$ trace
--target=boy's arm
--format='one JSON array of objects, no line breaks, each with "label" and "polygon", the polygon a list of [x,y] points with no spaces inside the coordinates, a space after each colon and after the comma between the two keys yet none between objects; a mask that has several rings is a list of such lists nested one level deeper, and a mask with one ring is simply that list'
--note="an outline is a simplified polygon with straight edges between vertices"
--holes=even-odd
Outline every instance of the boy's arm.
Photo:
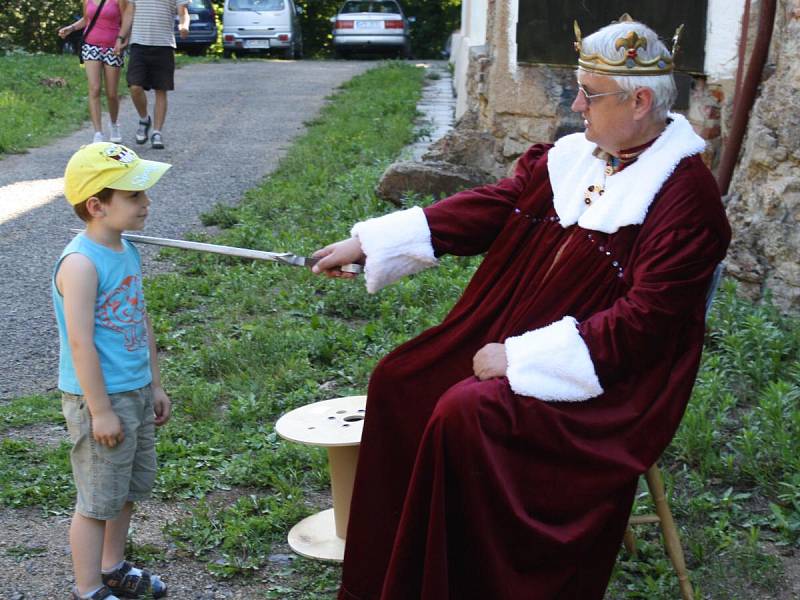
[{"label": "boy's arm", "polygon": [[151,371],[152,378],[151,387],[153,395],[153,405],[155,416],[155,425],[160,426],[164,424],[169,420],[171,413],[171,402],[163,388],[161,383],[156,344],[151,322],[148,314],[145,318],[147,330]]},{"label": "boy's arm", "polygon": [[113,447],[124,439],[124,433],[119,419],[112,409],[107,393],[98,355],[94,341],[94,317],[97,282],[97,275],[93,263],[86,257],[78,253],[67,256],[61,263],[57,277],[57,283],[64,299],[64,312],[68,339],[72,355],[75,371],[91,416],[93,436],[98,443]]}]

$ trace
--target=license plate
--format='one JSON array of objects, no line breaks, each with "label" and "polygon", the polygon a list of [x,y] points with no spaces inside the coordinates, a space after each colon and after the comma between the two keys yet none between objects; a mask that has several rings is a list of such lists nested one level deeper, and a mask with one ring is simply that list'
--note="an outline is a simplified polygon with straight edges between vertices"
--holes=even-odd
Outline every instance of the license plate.
[{"label": "license plate", "polygon": [[190,13],[190,21],[198,21],[200,17],[199,18],[199,14],[194,13]]},{"label": "license plate", "polygon": [[354,27],[357,29],[378,29],[383,28],[383,21],[355,21]]},{"label": "license plate", "polygon": [[249,40],[244,40],[244,48],[255,49],[267,49],[271,46],[269,40],[265,39],[253,39]]}]

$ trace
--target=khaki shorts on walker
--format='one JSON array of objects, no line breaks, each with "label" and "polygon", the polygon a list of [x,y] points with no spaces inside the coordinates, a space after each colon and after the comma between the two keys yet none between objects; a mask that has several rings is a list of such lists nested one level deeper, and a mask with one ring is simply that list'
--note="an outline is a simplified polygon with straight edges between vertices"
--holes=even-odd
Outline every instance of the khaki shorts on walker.
[{"label": "khaki shorts on walker", "polygon": [[100,444],[93,438],[90,415],[84,397],[62,392],[62,409],[73,446],[71,452],[71,462],[77,493],[76,511],[84,516],[101,520],[108,520],[116,517],[127,501],[140,501],[150,496],[156,475],[155,431],[151,389],[149,385],[139,389],[110,395],[112,408],[120,419],[125,435],[124,441],[113,448]]}]

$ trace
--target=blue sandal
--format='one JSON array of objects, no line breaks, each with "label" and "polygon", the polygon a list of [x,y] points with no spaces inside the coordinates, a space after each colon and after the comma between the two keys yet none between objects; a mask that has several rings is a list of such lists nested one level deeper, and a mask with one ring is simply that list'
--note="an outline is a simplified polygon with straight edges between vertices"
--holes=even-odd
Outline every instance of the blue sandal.
[{"label": "blue sandal", "polygon": [[147,570],[139,570],[140,574],[132,574],[133,565],[125,561],[120,568],[110,573],[101,575],[103,582],[113,593],[121,598],[140,598],[149,593],[155,599],[167,597],[167,586],[158,576],[150,574]]}]

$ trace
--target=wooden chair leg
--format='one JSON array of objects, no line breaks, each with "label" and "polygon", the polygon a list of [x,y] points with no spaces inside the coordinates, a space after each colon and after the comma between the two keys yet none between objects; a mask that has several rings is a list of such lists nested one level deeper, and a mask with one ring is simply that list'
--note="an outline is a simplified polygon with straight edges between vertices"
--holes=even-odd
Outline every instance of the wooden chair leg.
[{"label": "wooden chair leg", "polygon": [[632,557],[636,557],[637,555],[636,538],[630,525],[626,528],[623,540],[623,544],[627,551]]},{"label": "wooden chair leg", "polygon": [[683,600],[694,600],[693,590],[689,578],[684,556],[677,529],[665,495],[663,480],[658,466],[654,464],[645,474],[649,490],[659,518],[664,539],[664,543],[669,557],[678,576],[681,593]]}]

